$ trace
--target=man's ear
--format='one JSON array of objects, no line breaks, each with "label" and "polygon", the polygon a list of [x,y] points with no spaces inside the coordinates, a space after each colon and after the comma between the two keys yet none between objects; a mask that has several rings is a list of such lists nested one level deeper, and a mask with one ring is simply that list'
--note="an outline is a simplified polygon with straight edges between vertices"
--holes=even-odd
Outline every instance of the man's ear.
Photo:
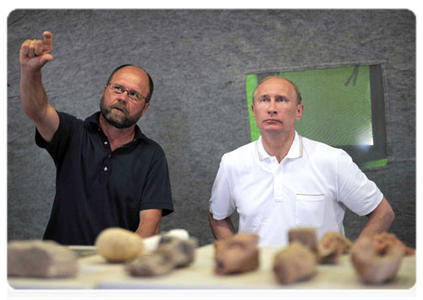
[{"label": "man's ear", "polygon": [[253,115],[255,121],[256,118],[255,113],[255,109],[254,104],[255,103],[251,104],[251,108]]},{"label": "man's ear", "polygon": [[303,114],[304,110],[304,105],[302,104],[298,104],[297,107],[296,117],[296,121],[299,121],[301,118]]},{"label": "man's ear", "polygon": [[143,117],[149,106],[149,103],[150,102],[146,103],[145,104],[142,111],[141,117]]}]

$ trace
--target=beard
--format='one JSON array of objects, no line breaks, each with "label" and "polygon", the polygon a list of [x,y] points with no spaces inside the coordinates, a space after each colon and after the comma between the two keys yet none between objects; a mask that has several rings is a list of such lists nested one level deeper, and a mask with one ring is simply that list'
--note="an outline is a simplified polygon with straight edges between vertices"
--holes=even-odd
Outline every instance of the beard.
[{"label": "beard", "polygon": [[144,109],[139,113],[137,115],[131,116],[125,105],[119,102],[118,103],[107,106],[105,104],[104,96],[102,96],[100,104],[100,109],[101,113],[104,118],[110,125],[120,129],[128,128],[137,123],[137,122],[141,117],[142,113]]}]

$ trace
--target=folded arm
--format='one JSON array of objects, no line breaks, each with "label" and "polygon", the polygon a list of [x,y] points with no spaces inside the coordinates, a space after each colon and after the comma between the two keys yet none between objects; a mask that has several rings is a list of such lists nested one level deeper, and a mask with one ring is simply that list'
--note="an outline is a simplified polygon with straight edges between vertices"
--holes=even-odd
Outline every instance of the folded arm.
[{"label": "folded arm", "polygon": [[381,233],[385,231],[388,231],[391,225],[395,218],[395,214],[392,208],[386,199],[387,198],[383,198],[383,199],[380,203],[371,213],[367,215],[368,219],[359,237],[360,238],[364,236],[369,236]]},{"label": "folded arm", "polygon": [[214,219],[212,214],[209,211],[209,220],[210,224],[213,234],[216,239],[226,239],[230,237],[235,234],[235,230],[232,222],[230,216],[222,220],[218,220]]}]

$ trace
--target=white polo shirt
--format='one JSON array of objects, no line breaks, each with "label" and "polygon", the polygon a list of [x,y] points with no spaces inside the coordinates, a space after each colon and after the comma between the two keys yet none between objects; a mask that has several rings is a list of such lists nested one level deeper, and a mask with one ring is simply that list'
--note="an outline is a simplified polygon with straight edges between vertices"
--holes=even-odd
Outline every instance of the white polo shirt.
[{"label": "white polo shirt", "polygon": [[345,151],[299,136],[296,131],[294,140],[286,157],[279,164],[276,157],[271,157],[264,148],[260,137],[257,141],[250,143],[223,155],[213,187],[210,202],[210,210],[215,220],[221,220],[231,215],[236,210],[239,214],[239,232],[252,232],[260,235],[260,245],[275,245],[284,246],[288,244],[288,230],[297,227],[312,227],[316,228],[319,240],[328,230],[344,233],[342,224],[346,207],[360,216],[366,215],[374,210],[383,199],[383,195],[377,187],[356,165]]}]

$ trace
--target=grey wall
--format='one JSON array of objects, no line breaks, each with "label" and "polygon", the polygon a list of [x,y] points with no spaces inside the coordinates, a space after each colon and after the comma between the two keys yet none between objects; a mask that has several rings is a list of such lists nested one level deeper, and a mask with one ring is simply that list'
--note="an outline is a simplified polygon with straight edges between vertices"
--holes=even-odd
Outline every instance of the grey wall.
[{"label": "grey wall", "polygon": [[[155,80],[156,89],[149,110],[139,124],[144,133],[161,144],[168,158],[176,212],[162,220],[162,230],[185,228],[203,244],[213,241],[207,218],[208,204],[210,192],[222,155],[250,141],[248,115],[245,94],[245,76],[247,72],[350,63],[383,62],[386,97],[386,110],[388,150],[388,166],[381,169],[366,171],[367,176],[375,181],[392,205],[397,215],[391,231],[411,246],[415,246],[416,223],[415,122],[415,51],[416,21],[413,12],[402,10],[334,10],[318,11],[296,10],[36,10],[16,10],[8,18],[8,240],[18,239],[41,238],[49,216],[55,189],[55,167],[48,154],[34,145],[34,126],[21,109],[19,94],[20,69],[18,56],[21,43],[28,38],[41,38],[43,30],[51,30],[54,40],[53,60],[44,67],[43,80],[51,103],[56,109],[73,114],[83,119],[98,109],[100,94],[110,72],[118,65],[132,63],[144,67]],[[347,236],[355,239],[366,219],[348,213],[345,221]]]}]

